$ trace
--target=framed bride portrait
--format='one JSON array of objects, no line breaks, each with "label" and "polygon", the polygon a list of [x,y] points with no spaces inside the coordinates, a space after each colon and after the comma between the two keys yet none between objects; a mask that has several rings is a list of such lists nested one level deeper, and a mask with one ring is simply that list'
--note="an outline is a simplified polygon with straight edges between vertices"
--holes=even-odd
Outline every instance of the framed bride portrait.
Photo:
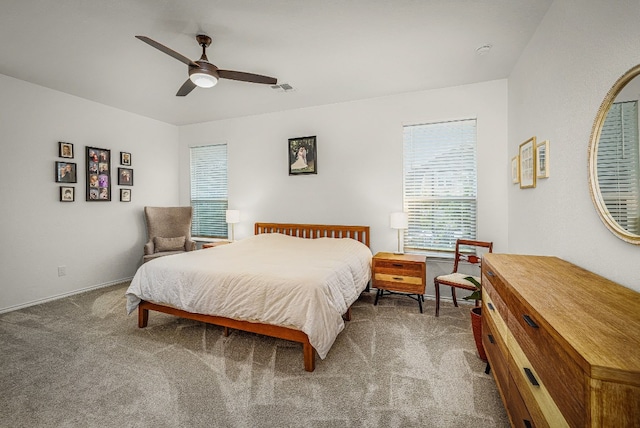
[{"label": "framed bride portrait", "polygon": [[288,140],[288,153],[289,175],[294,175],[317,174],[317,151],[316,136],[310,136],[308,137],[292,138]]}]

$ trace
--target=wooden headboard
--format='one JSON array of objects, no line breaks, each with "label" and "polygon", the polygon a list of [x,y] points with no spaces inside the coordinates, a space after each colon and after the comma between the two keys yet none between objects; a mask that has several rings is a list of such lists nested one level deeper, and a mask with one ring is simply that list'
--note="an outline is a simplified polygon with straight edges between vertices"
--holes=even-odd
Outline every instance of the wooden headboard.
[{"label": "wooden headboard", "polygon": [[370,226],[353,226],[331,225],[303,224],[273,223],[255,223],[255,234],[272,233],[279,233],[287,235],[310,239],[323,237],[342,238],[350,238],[358,241],[370,247]]}]

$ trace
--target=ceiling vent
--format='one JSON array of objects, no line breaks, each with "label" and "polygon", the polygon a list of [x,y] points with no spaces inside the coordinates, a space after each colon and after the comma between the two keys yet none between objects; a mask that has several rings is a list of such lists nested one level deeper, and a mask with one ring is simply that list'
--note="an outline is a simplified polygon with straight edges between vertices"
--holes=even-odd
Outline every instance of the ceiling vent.
[{"label": "ceiling vent", "polygon": [[274,85],[269,86],[274,90],[280,92],[289,92],[294,91],[294,89],[291,85],[287,83],[282,83],[284,84]]}]

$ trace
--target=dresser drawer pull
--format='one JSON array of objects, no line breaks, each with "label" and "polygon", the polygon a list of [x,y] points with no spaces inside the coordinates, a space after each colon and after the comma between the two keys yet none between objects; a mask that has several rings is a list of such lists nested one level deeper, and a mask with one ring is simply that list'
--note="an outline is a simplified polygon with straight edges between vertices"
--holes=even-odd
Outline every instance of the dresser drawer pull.
[{"label": "dresser drawer pull", "polygon": [[531,327],[536,329],[540,327],[527,315],[525,314],[524,313],[523,317],[526,323]]},{"label": "dresser drawer pull", "polygon": [[398,281],[402,281],[405,279],[401,277],[393,277],[394,280]]},{"label": "dresser drawer pull", "polygon": [[402,267],[405,265],[398,263],[392,263],[392,266],[397,267]]},{"label": "dresser drawer pull", "polygon": [[487,276],[493,277],[495,276],[493,272],[488,270],[486,272]]},{"label": "dresser drawer pull", "polygon": [[524,426],[527,428],[532,428],[533,426],[531,422],[531,421],[524,419],[523,418]]},{"label": "dresser drawer pull", "polygon": [[488,302],[487,305],[490,310],[495,311],[495,309],[492,303]]},{"label": "dresser drawer pull", "polygon": [[488,338],[491,344],[495,344],[495,342],[494,337],[490,334],[488,334]]},{"label": "dresser drawer pull", "polygon": [[528,378],[530,382],[533,386],[540,386],[535,376],[532,371],[528,368],[524,368],[524,371]]}]

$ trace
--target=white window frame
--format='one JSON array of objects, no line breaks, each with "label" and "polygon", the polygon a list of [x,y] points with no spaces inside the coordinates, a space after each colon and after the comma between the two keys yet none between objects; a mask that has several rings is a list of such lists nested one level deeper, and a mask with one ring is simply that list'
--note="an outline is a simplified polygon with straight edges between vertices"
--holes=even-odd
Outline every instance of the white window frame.
[{"label": "white window frame", "polygon": [[446,257],[454,253],[457,239],[477,239],[477,118],[464,119],[416,124],[403,125],[403,207],[409,218],[409,225],[404,234],[405,250],[438,254]]},{"label": "white window frame", "polygon": [[228,238],[228,227],[226,222],[225,213],[228,208],[228,166],[227,143],[190,147],[190,204],[193,208],[192,227],[192,235],[196,237],[217,238]]}]

